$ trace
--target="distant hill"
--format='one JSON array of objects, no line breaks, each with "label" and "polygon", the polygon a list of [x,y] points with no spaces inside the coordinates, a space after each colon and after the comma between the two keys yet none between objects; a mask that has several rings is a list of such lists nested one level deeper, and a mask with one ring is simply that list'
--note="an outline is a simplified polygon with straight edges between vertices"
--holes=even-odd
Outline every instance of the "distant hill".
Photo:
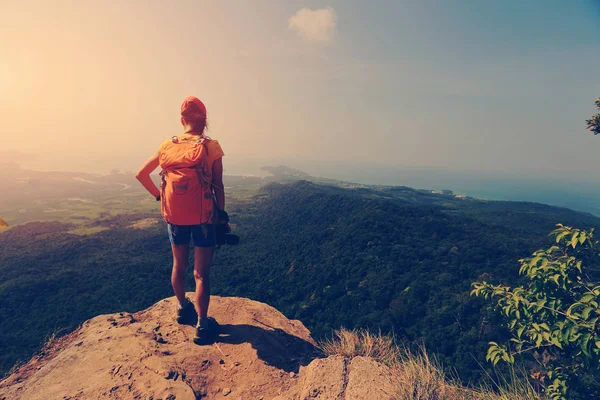
[{"label": "distant hill", "polygon": [[260,169],[267,172],[268,172],[277,178],[289,178],[297,180],[300,179],[307,179],[311,176],[300,170],[281,165],[276,167],[266,166]]},{"label": "distant hill", "polygon": [[0,163],[14,163],[16,164],[21,162],[25,162],[29,161],[34,160],[39,157],[37,154],[25,153],[17,151],[0,151]]}]

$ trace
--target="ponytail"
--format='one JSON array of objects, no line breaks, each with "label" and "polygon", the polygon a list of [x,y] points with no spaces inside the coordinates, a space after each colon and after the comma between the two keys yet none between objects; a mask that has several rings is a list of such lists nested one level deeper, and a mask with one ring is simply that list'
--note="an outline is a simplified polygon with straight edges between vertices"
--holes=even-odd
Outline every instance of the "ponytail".
[{"label": "ponytail", "polygon": [[192,103],[183,113],[182,111],[182,116],[187,124],[188,124],[192,127],[193,131],[203,134],[207,126],[207,119],[205,114]]}]

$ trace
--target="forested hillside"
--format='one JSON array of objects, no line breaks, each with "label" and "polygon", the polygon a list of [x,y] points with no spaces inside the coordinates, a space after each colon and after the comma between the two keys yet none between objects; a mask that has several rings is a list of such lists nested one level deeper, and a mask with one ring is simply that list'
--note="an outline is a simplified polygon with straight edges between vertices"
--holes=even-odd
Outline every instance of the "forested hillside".
[{"label": "forested hillside", "polygon": [[518,277],[518,260],[550,242],[548,235],[557,222],[589,227],[600,226],[600,219],[568,210],[530,203],[494,202],[455,199],[447,196],[426,196],[409,188],[360,189],[354,190],[319,186],[306,181],[290,185],[273,184],[266,187],[262,199],[249,205],[237,218],[244,227],[244,246],[223,251],[215,271],[216,286],[221,293],[247,296],[274,305],[289,317],[302,320],[318,338],[339,327],[359,327],[394,332],[398,339],[413,344],[423,342],[430,351],[438,353],[445,364],[457,369],[462,379],[467,381],[479,379],[488,341],[501,339],[503,333],[494,322],[496,316],[483,310],[481,302],[469,296],[471,282],[483,278],[493,282],[515,282]]},{"label": "forested hillside", "polygon": [[[503,332],[479,300],[469,297],[470,283],[484,276],[488,281],[513,283],[517,280],[518,260],[549,243],[548,232],[559,222],[584,228],[600,226],[600,219],[581,213],[532,203],[491,202],[437,195],[402,187],[349,189],[301,181],[289,184],[268,184],[254,197],[234,201],[229,208],[236,232],[241,236],[242,245],[219,249],[213,270],[213,290],[215,294],[249,297],[275,306],[290,318],[302,320],[316,338],[330,335],[331,329],[361,327],[394,332],[398,339],[410,344],[424,343],[429,351],[437,353],[445,364],[456,369],[464,381],[479,380],[488,340],[502,338]],[[73,226],[49,222],[22,225],[0,234],[0,369],[5,373],[16,360],[27,359],[50,334],[61,329],[71,330],[86,319],[102,313],[139,310],[170,294],[170,250],[163,223],[139,224],[140,219],[159,220],[158,210],[154,213],[125,214],[100,218],[91,225],[107,230],[82,236],[70,233]]]}]

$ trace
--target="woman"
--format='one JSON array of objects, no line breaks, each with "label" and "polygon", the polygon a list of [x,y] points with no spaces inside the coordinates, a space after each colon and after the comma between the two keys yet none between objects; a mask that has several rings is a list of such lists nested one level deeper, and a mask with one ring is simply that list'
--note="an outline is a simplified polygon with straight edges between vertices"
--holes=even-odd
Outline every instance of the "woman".
[{"label": "woman", "polygon": [[205,105],[197,98],[192,96],[185,98],[181,106],[181,123],[185,133],[163,143],[155,155],[143,164],[136,177],[152,196],[162,201],[162,212],[168,224],[168,230],[173,256],[173,265],[171,281],[174,292],[178,301],[177,316],[178,323],[183,323],[196,318],[194,314],[194,306],[185,295],[185,278],[189,256],[190,237],[194,244],[194,276],[196,285],[195,300],[195,310],[197,318],[195,343],[205,343],[218,326],[215,320],[207,317],[210,298],[210,282],[209,277],[215,243],[215,232],[213,222],[223,223],[214,219],[212,206],[209,212],[210,217],[191,216],[193,223],[181,224],[182,218],[177,221],[170,216],[175,212],[189,213],[193,207],[186,207],[176,203],[177,193],[173,196],[165,193],[165,188],[170,189],[172,184],[176,191],[183,187],[188,195],[188,181],[182,186],[176,186],[175,179],[163,170],[162,192],[153,182],[149,175],[160,165],[165,168],[165,154],[169,145],[193,141],[198,146],[203,146],[207,154],[203,160],[204,170],[195,171],[191,168],[174,170],[173,173],[187,174],[192,173],[197,174],[198,180],[194,179],[192,184],[203,185],[212,193],[206,196],[197,195],[195,199],[210,197],[210,204],[213,204],[213,194],[218,210],[214,210],[214,214],[218,215],[220,210],[224,210],[225,204],[224,188],[222,179],[223,173],[222,158],[224,154],[218,142],[203,135],[207,125]]}]

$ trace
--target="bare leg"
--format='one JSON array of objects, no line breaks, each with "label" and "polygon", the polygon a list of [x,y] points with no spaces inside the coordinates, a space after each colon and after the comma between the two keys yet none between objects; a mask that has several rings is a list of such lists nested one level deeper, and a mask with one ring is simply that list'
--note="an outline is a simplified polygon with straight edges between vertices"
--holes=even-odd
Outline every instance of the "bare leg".
[{"label": "bare leg", "polygon": [[194,276],[196,284],[196,293],[195,302],[198,315],[198,321],[205,319],[208,315],[208,311],[210,299],[210,269],[212,262],[214,247],[205,248],[199,247],[195,247],[194,260]]},{"label": "bare leg", "polygon": [[185,280],[189,255],[189,245],[172,245],[173,261],[173,266],[171,279],[172,287],[180,305],[183,305],[185,300]]}]

